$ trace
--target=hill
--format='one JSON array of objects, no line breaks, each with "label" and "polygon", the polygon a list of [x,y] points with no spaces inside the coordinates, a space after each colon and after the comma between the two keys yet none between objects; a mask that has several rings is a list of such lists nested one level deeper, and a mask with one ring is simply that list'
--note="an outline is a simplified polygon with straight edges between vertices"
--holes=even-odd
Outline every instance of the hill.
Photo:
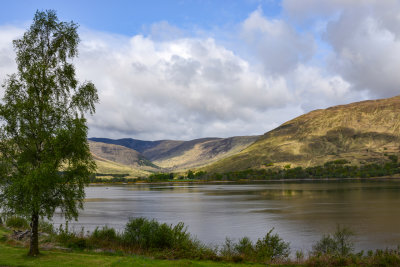
[{"label": "hill", "polygon": [[320,110],[316,110],[296,118],[283,124],[277,128],[266,133],[250,146],[238,153],[214,163],[204,169],[210,172],[223,172],[241,170],[252,168],[266,168],[271,165],[278,166],[290,165],[307,167],[321,164],[336,159],[345,159],[356,165],[375,162],[381,162],[387,159],[386,154],[396,154],[400,152],[400,96],[392,98],[359,102],[346,105],[342,105]]},{"label": "hill", "polygon": [[116,145],[103,143],[99,142],[89,141],[89,146],[92,154],[96,162],[97,166],[97,172],[105,174],[129,174],[129,176],[144,176],[148,175],[150,171],[156,171],[160,168],[155,165],[138,152],[132,149],[127,148],[123,146]]},{"label": "hill", "polygon": [[[161,171],[183,171],[192,168],[201,167],[239,152],[257,140],[260,136],[241,136],[243,137],[220,138],[205,138],[186,141],[169,140],[149,141],[137,140],[128,138],[115,140],[104,138],[90,138],[91,144],[91,149],[94,154],[103,158],[126,165],[144,166],[138,163],[141,159],[145,165],[149,166],[150,162],[164,169]],[[92,150],[93,143],[108,145],[101,148],[95,147]],[[120,149],[123,147],[126,151]]]}]

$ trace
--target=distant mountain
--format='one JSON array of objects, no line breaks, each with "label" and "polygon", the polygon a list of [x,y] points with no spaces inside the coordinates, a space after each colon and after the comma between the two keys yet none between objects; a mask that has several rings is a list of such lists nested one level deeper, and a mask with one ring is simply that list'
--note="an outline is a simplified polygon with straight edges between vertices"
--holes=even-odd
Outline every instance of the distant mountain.
[{"label": "distant mountain", "polygon": [[142,154],[135,150],[118,145],[103,143],[99,142],[89,141],[89,146],[92,154],[93,154],[97,167],[97,173],[108,174],[128,174],[128,176],[147,176],[150,172],[159,171],[159,167],[154,164],[150,161],[145,158]]},{"label": "distant mountain", "polygon": [[400,96],[392,98],[359,102],[346,105],[337,106],[326,109],[313,111],[285,123],[273,130],[266,133],[245,149],[231,156],[227,157],[204,168],[206,170],[212,172],[222,172],[240,170],[251,168],[265,168],[272,163],[276,166],[281,166],[289,164],[293,166],[310,166],[319,165],[335,159],[347,159],[353,164],[362,164],[374,162],[382,162],[387,160],[386,154],[396,154],[400,152]]},{"label": "distant mountain", "polygon": [[[148,141],[138,140],[130,138],[117,139],[117,140],[106,138],[89,138],[91,141],[118,145],[133,149],[141,153],[158,145],[161,143],[165,142],[165,140],[155,141]],[[172,142],[176,142],[181,143],[184,141],[170,141]]]},{"label": "distant mountain", "polygon": [[[152,141],[146,141],[127,138],[114,140],[105,138],[89,138],[91,145],[92,153],[106,159],[123,164],[139,166],[144,166],[139,163],[140,160],[148,166],[150,162],[162,168],[158,171],[180,171],[192,168],[201,167],[218,160],[229,156],[239,152],[257,140],[260,136],[244,136],[242,137],[220,138],[205,138],[187,141],[166,140]],[[100,144],[107,144],[108,146],[100,146]],[[121,147],[123,147],[130,150],[122,150]],[[95,142],[98,146],[93,146]]]},{"label": "distant mountain", "polygon": [[99,158],[100,158],[115,162],[125,165],[134,167],[147,166],[158,168],[152,162],[148,160],[139,152],[132,149],[127,148],[123,146],[104,143],[99,142],[89,141],[89,145],[91,152]]}]

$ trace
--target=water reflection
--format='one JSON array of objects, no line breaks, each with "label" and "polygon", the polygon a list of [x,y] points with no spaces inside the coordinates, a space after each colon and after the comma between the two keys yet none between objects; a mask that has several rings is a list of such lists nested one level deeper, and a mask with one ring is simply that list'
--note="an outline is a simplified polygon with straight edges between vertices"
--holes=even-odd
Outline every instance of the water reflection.
[{"label": "water reflection", "polygon": [[[73,224],[77,230],[83,226],[87,230],[92,230],[98,225],[108,225],[121,230],[129,218],[142,216],[174,224],[182,220],[189,227],[189,231],[206,243],[221,244],[227,236],[234,238],[248,236],[254,240],[265,235],[267,231],[273,227],[286,241],[290,241],[292,250],[302,249],[306,250],[325,233],[333,231],[337,224],[348,225],[358,233],[357,249],[368,249],[383,248],[400,244],[400,230],[398,226],[400,218],[400,184],[397,180],[375,181],[349,181],[274,182],[258,184],[183,184],[104,186],[92,186],[87,188],[87,197],[84,210],[79,217],[79,221]],[[62,219],[55,217],[55,223],[61,223]]]}]

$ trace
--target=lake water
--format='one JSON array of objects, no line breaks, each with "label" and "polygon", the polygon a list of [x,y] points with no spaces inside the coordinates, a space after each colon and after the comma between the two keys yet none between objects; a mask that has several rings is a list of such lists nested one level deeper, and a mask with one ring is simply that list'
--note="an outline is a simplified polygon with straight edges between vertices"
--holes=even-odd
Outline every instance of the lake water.
[{"label": "lake water", "polygon": [[[107,225],[122,230],[129,218],[142,216],[171,224],[175,224],[181,221],[187,225],[190,233],[206,244],[222,244],[227,236],[235,240],[246,235],[253,240],[264,236],[271,227],[286,241],[290,241],[292,251],[301,250],[306,251],[326,233],[333,232],[338,224],[351,227],[357,235],[355,239],[357,250],[394,247],[400,244],[400,180],[325,181],[276,182],[249,184],[166,184],[89,186],[86,190],[87,197],[78,221],[69,224],[76,229],[92,230],[97,226]],[[54,221],[57,226],[64,221],[55,215]]]}]

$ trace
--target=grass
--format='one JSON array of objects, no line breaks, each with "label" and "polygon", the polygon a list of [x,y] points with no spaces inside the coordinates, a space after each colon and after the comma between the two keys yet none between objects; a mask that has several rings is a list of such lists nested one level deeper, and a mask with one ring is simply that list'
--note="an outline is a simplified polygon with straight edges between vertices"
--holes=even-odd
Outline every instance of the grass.
[{"label": "grass", "polygon": [[41,254],[37,257],[27,257],[28,248],[23,246],[19,243],[7,241],[6,236],[11,234],[11,231],[1,226],[0,227],[0,266],[49,266],[70,266],[72,267],[77,266],[88,267],[92,266],[96,267],[101,266],[185,266],[234,266],[238,267],[255,266],[266,266],[266,265],[247,263],[237,263],[216,261],[183,259],[173,260],[157,259],[147,256],[132,254],[114,253],[87,251],[79,250],[75,249],[66,251],[58,249],[45,250],[44,248],[41,248]]},{"label": "grass", "polygon": [[[0,238],[0,266],[39,266],[48,267],[59,266],[77,266],[88,267],[92,266],[96,267],[101,266],[180,266],[232,266],[242,267],[249,266],[264,266],[266,265],[252,264],[239,264],[218,262],[185,260],[159,260],[137,255],[106,255],[105,253],[83,252],[76,251],[70,252],[55,250],[47,251],[41,250],[41,255],[37,257],[27,257],[27,248],[21,247],[16,247],[8,244]],[[0,237],[10,233],[10,232],[0,227]]]},{"label": "grass", "polygon": [[[51,249],[41,248],[41,254],[36,257],[27,257],[28,241],[17,241],[8,237],[12,231],[0,226],[0,266],[125,266],[268,266],[333,266],[400,266],[400,246],[396,249],[390,249],[353,253],[354,244],[352,240],[353,232],[348,228],[338,226],[335,233],[325,235],[313,246],[313,250],[305,257],[303,251],[296,251],[296,260],[287,258],[290,252],[289,243],[285,243],[277,234],[272,234],[272,230],[263,238],[254,243],[248,238],[242,238],[237,243],[228,239],[219,251],[196,246],[183,229],[183,224],[174,227],[141,218],[129,221],[123,234],[116,233],[112,228],[104,227],[87,236],[82,236],[69,231],[67,226],[65,230],[52,234],[59,243],[52,243]],[[83,240],[85,247],[69,246]],[[160,239],[160,231],[170,233]],[[62,246],[55,250],[57,244]],[[189,252],[189,254],[183,254],[179,252]],[[168,226],[172,232],[167,231]]]},{"label": "grass", "polygon": [[[103,160],[95,159],[96,164],[97,168],[96,172],[101,173],[120,174],[124,174],[129,173],[128,179],[129,178],[138,177],[142,176],[147,177],[150,173],[150,172],[143,170],[138,169],[136,168],[132,168],[128,166],[114,162],[107,160]],[[101,177],[104,178],[106,177]]]}]

